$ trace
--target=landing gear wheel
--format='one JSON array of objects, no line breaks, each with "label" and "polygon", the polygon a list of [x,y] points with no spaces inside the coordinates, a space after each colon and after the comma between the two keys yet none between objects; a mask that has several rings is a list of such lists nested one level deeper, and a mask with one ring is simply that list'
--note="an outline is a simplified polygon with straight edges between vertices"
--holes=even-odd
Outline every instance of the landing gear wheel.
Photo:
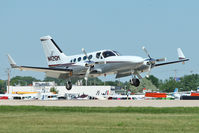
[{"label": "landing gear wheel", "polygon": [[72,85],[71,81],[67,81],[65,86],[67,90],[71,90],[72,89]]},{"label": "landing gear wheel", "polygon": [[130,84],[136,87],[137,87],[141,84],[140,83],[139,79],[135,78],[133,78],[130,80]]}]

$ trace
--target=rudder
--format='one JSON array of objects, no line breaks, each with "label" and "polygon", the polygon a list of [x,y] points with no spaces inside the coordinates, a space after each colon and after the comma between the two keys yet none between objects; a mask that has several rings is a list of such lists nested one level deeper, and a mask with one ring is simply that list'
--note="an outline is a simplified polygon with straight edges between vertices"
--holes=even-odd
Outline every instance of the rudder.
[{"label": "rudder", "polygon": [[51,66],[55,66],[61,64],[63,64],[67,57],[58,46],[52,38],[51,36],[45,36],[40,38],[44,51],[47,61],[48,65]]}]

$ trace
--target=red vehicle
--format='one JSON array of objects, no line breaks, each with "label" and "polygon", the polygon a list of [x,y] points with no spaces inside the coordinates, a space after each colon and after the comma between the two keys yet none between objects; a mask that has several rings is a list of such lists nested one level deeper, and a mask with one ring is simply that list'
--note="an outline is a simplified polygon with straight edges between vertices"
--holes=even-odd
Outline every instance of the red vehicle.
[{"label": "red vehicle", "polygon": [[167,98],[166,93],[155,93],[147,92],[146,94],[145,92],[145,97],[149,97],[160,98],[166,98],[166,96]]},{"label": "red vehicle", "polygon": [[193,92],[192,91],[191,96],[199,96],[199,93],[195,93]]},{"label": "red vehicle", "polygon": [[8,97],[6,96],[2,96],[1,98],[0,96],[0,100],[8,100]]}]

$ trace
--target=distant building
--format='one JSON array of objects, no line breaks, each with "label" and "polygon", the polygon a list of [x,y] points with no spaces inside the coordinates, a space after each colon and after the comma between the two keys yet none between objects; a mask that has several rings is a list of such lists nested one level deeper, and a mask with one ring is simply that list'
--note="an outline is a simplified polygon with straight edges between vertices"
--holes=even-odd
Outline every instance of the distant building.
[{"label": "distant building", "polygon": [[[55,82],[33,82],[33,86],[10,86],[8,91],[8,88],[7,90],[7,94],[11,95],[9,96],[14,96],[14,98],[13,97],[10,99],[15,99],[17,97],[19,97],[19,99],[25,99],[23,98],[46,100],[54,100],[60,98],[73,99],[70,97],[77,97],[83,95],[87,95],[92,98],[103,99],[109,96],[110,95],[114,95],[115,93],[115,87],[109,86],[72,86],[74,87],[70,90],[68,90],[64,87],[66,86],[56,86]],[[58,91],[57,95],[49,91],[52,87],[56,89]],[[24,97],[25,96],[27,97]]]}]

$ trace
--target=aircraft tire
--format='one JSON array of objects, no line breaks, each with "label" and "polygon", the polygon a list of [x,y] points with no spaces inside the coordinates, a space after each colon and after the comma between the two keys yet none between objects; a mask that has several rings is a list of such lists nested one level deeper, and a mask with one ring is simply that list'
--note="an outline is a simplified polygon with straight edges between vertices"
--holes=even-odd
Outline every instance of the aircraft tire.
[{"label": "aircraft tire", "polygon": [[140,83],[139,79],[135,78],[134,78],[130,80],[130,84],[136,87],[137,87],[141,84]]},{"label": "aircraft tire", "polygon": [[71,81],[67,81],[65,86],[67,90],[71,90],[72,89],[72,85]]}]

